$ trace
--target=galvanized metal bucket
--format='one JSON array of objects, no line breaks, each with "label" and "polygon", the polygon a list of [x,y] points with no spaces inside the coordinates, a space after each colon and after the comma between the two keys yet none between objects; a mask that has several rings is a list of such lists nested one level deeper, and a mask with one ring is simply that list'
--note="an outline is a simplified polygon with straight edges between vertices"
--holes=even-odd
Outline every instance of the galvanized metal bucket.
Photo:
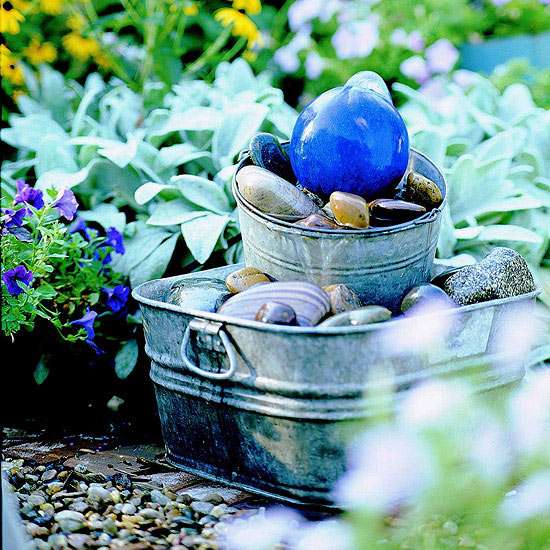
[{"label": "galvanized metal bucket", "polygon": [[[371,228],[363,230],[344,230],[306,229],[278,219],[262,212],[246,201],[239,191],[235,178],[233,182],[233,192],[237,202],[246,264],[257,268],[280,280],[308,280],[323,286],[335,283],[343,283],[353,288],[366,304],[380,304],[397,311],[404,295],[412,287],[430,280],[438,238],[442,211],[446,205],[446,184],[440,171],[428,158],[415,150],[411,150],[410,168],[435,182],[440,189],[444,198],[441,206],[412,221],[387,228]],[[236,173],[244,166],[252,162],[246,153],[238,165]]]},{"label": "galvanized metal bucket", "polygon": [[363,421],[380,410],[376,389],[391,382],[400,395],[417,382],[434,376],[457,377],[471,380],[479,391],[499,388],[521,379],[524,373],[522,362],[499,356],[495,347],[496,337],[515,310],[533,302],[537,293],[460,308],[447,340],[448,348],[436,350],[421,358],[411,352],[388,355],[383,336],[385,330],[404,326],[401,320],[355,327],[288,327],[243,320],[169,304],[167,300],[173,284],[200,277],[222,279],[241,264],[183,276],[147,282],[133,290],[133,297],[141,304],[147,353],[151,360],[151,378],[154,382],[168,460],[184,470],[264,495],[296,503],[331,505],[330,490],[345,468],[345,452],[349,439],[348,423]]}]

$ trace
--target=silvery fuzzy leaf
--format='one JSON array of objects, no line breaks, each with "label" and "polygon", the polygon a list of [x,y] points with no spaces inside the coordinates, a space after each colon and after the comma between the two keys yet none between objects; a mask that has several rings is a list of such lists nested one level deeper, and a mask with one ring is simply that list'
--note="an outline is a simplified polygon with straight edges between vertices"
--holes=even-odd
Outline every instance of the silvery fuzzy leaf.
[{"label": "silvery fuzzy leaf", "polygon": [[136,339],[125,341],[115,356],[115,372],[119,379],[126,379],[134,369],[138,359],[139,349]]},{"label": "silvery fuzzy leaf", "polygon": [[477,146],[474,153],[474,158],[481,162],[486,162],[498,159],[507,159],[511,160],[523,150],[527,137],[527,132],[524,128],[515,127],[499,133]]},{"label": "silvery fuzzy leaf", "polygon": [[61,124],[65,124],[67,120],[67,114],[69,105],[64,78],[62,74],[54,70],[48,64],[42,64],[39,69],[40,81],[40,103],[48,109],[51,114],[52,118]]},{"label": "silvery fuzzy leaf", "polygon": [[38,179],[44,174],[53,170],[72,173],[78,171],[78,166],[75,157],[76,153],[69,141],[68,136],[64,136],[50,133],[43,135],[36,148],[36,157],[35,172]]},{"label": "silvery fuzzy leaf", "polygon": [[188,175],[173,176],[170,181],[180,192],[183,197],[189,201],[208,210],[218,213],[223,213],[230,210],[230,206],[228,198],[223,189],[218,184],[203,177]]},{"label": "silvery fuzzy leaf", "polygon": [[223,233],[230,220],[230,216],[207,213],[203,216],[197,217],[186,222],[181,225],[181,232],[190,251],[196,260],[202,264],[206,262],[214,250],[219,238]]},{"label": "silvery fuzzy leaf", "polygon": [[119,232],[123,232],[126,225],[126,216],[124,212],[119,212],[115,205],[108,203],[100,203],[91,210],[81,211],[77,212],[79,217],[86,221],[92,221],[98,223],[105,229],[112,227],[116,228]]},{"label": "silvery fuzzy leaf", "polygon": [[469,227],[455,230],[455,237],[459,240],[468,240],[475,239],[481,242],[489,242],[512,241],[520,242],[539,245],[543,242],[543,237],[531,230],[515,225],[489,225],[483,226]]},{"label": "silvery fuzzy leaf", "polygon": [[41,139],[46,135],[51,134],[60,138],[68,139],[68,135],[62,127],[48,115],[44,114],[33,114],[25,117],[19,116],[11,116],[9,120],[11,128],[2,129],[0,134],[1,139],[13,147],[18,148],[23,148],[35,151],[39,148]]},{"label": "silvery fuzzy leaf", "polygon": [[241,92],[247,90],[256,90],[258,85],[251,68],[246,61],[241,58],[238,58],[231,63],[223,62],[217,66],[215,75],[214,86],[224,92],[225,95],[232,97]]},{"label": "silvery fuzzy leaf", "polygon": [[206,158],[212,159],[211,152],[199,149],[189,143],[182,143],[159,149],[156,167],[177,167],[197,159]]},{"label": "silvery fuzzy leaf", "polygon": [[150,201],[154,198],[161,192],[165,190],[172,189],[177,189],[173,186],[164,184],[160,184],[155,182],[148,182],[141,185],[135,192],[134,197],[136,202],[141,205],[145,204]]},{"label": "silvery fuzzy leaf", "polygon": [[144,282],[161,277],[165,272],[172,257],[179,235],[180,234],[174,234],[153,250],[151,254],[132,268],[129,274],[130,283],[133,288]]},{"label": "silvery fuzzy leaf", "polygon": [[276,107],[272,108],[267,117],[267,120],[272,124],[274,128],[272,133],[277,134],[279,138],[289,139],[298,116],[298,113],[291,107],[284,102]]},{"label": "silvery fuzzy leaf", "polygon": [[534,110],[538,110],[532,98],[531,93],[525,84],[519,83],[515,83],[506,88],[499,99],[498,104],[498,117],[507,121],[513,125],[517,124]]},{"label": "silvery fuzzy leaf", "polygon": [[204,210],[197,210],[197,206],[184,199],[169,200],[171,201],[161,202],[154,205],[151,210],[151,215],[147,221],[147,225],[162,226],[179,225],[204,214]]},{"label": "silvery fuzzy leaf", "polygon": [[446,146],[447,146],[445,136],[439,131],[435,129],[430,129],[416,133],[413,137],[413,143],[414,147],[427,156],[435,165],[439,167],[444,165]]},{"label": "silvery fuzzy leaf", "polygon": [[83,127],[87,111],[100,92],[102,92],[105,88],[105,84],[99,73],[92,73],[87,77],[85,85],[85,92],[80,102],[73,119],[71,131],[71,136],[77,136],[80,134]]},{"label": "silvery fuzzy leaf", "polygon": [[214,131],[220,126],[223,120],[223,116],[222,112],[214,108],[197,106],[189,109],[183,112],[175,112],[171,113],[165,125],[159,132],[165,135],[173,132],[188,131]]},{"label": "silvery fuzzy leaf", "polygon": [[65,172],[57,170],[52,170],[44,173],[37,179],[36,187],[43,190],[51,188],[61,189],[65,187],[70,188],[75,186],[85,181],[88,177],[93,166],[97,163],[102,162],[98,159],[94,159],[85,167],[75,172]]},{"label": "silvery fuzzy leaf", "polygon": [[212,153],[220,168],[232,164],[235,157],[248,143],[253,136],[258,132],[270,109],[264,105],[254,104],[244,104],[234,105],[223,113],[223,121],[219,128],[214,132],[212,147]]},{"label": "silvery fuzzy leaf", "polygon": [[437,246],[438,257],[443,258],[449,258],[453,255],[453,251],[457,241],[454,232],[455,229],[451,217],[449,206],[447,206],[442,213],[440,231]]}]

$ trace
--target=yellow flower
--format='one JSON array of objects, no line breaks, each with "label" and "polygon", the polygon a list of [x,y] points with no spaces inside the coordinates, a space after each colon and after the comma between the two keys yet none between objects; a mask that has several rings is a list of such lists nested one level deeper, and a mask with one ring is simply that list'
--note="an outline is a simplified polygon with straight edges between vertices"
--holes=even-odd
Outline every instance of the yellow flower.
[{"label": "yellow flower", "polygon": [[254,22],[246,15],[232,8],[220,8],[215,14],[215,19],[221,23],[225,27],[232,26],[232,35],[247,38],[248,49],[262,42],[260,33]]},{"label": "yellow flower", "polygon": [[97,41],[92,38],[85,38],[76,32],[72,32],[62,37],[62,42],[66,50],[74,57],[80,61],[83,62],[87,61],[90,57],[98,54],[100,49]]},{"label": "yellow flower", "polygon": [[29,11],[32,7],[32,3],[26,0],[11,0],[11,2],[15,8],[16,9],[21,12],[25,12]]},{"label": "yellow flower", "polygon": [[43,63],[52,63],[57,57],[57,52],[52,43],[48,42],[41,44],[39,39],[34,36],[29,45],[23,49],[23,53],[29,60],[32,65],[39,65]]},{"label": "yellow flower", "polygon": [[110,67],[110,63],[109,59],[103,51],[100,51],[92,56],[96,64],[100,67],[104,69],[109,69]]},{"label": "yellow flower", "polygon": [[74,31],[81,31],[85,25],[85,21],[84,17],[80,14],[75,13],[68,17],[66,23],[67,27]]},{"label": "yellow flower", "polygon": [[40,0],[40,7],[43,12],[49,15],[58,15],[62,13],[63,9],[64,0]]},{"label": "yellow flower", "polygon": [[24,82],[24,77],[23,72],[16,59],[12,57],[10,50],[2,43],[0,46],[0,75],[14,85],[22,85]]},{"label": "yellow flower", "polygon": [[262,8],[260,0],[233,0],[232,5],[234,9],[239,10],[243,10],[249,15],[256,15],[260,13]]},{"label": "yellow flower", "polygon": [[195,16],[199,13],[199,9],[197,4],[196,2],[192,2],[190,3],[185,5],[183,9],[183,12],[185,16]]},{"label": "yellow flower", "polygon": [[20,30],[20,24],[25,18],[14,6],[9,0],[0,0],[0,33],[18,34]]},{"label": "yellow flower", "polygon": [[255,51],[247,49],[242,55],[242,56],[245,60],[249,62],[253,62],[257,60],[258,55]]}]

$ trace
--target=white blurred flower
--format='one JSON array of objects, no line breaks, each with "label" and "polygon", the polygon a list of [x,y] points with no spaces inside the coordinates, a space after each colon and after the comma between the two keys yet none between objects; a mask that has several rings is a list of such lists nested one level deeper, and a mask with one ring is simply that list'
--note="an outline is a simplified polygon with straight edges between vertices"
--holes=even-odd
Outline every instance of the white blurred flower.
[{"label": "white blurred flower", "polygon": [[441,77],[431,79],[424,83],[419,90],[420,93],[430,99],[430,104],[434,111],[435,111],[446,117],[452,117],[456,110],[456,101],[455,97],[449,94],[447,90],[444,82]]},{"label": "white blurred flower", "polygon": [[511,469],[513,458],[511,450],[511,442],[509,436],[495,420],[485,422],[472,435],[469,457],[473,467],[484,479],[493,483],[501,483],[505,478]]},{"label": "white blurred flower", "polygon": [[237,520],[227,524],[227,528],[221,537],[221,548],[225,550],[271,550],[277,545],[289,539],[294,531],[299,529],[303,518],[297,513],[287,508],[274,508],[253,516],[246,520]]},{"label": "white blurred flower", "polygon": [[426,49],[425,53],[428,66],[431,72],[438,73],[447,73],[452,70],[452,69],[458,60],[459,55],[458,51],[450,41],[442,38],[438,40]]},{"label": "white blurred flower", "polygon": [[450,301],[440,300],[430,300],[432,301],[420,302],[414,306],[401,318],[399,323],[391,323],[381,332],[381,347],[390,356],[402,355],[427,352],[444,343],[454,323],[455,311],[450,305]]},{"label": "white blurred flower", "polygon": [[518,450],[529,453],[546,450],[550,453],[550,369],[544,369],[539,372],[535,372],[510,399],[508,409],[509,418],[511,423],[514,442]]},{"label": "white blurred flower", "polygon": [[472,406],[471,393],[467,386],[458,382],[445,382],[437,380],[432,380],[420,384],[408,392],[399,406],[398,419],[403,425],[417,429],[429,428],[439,425],[446,425],[450,419],[459,416],[463,411]]},{"label": "white blurred flower", "polygon": [[492,4],[498,7],[505,5],[511,1],[512,0],[491,0]]},{"label": "white blurred flower", "polygon": [[431,73],[425,60],[420,55],[415,55],[403,61],[400,66],[400,71],[406,76],[416,81],[421,84],[427,81],[430,77]]},{"label": "white blurred flower", "polygon": [[350,469],[337,483],[334,489],[334,500],[345,508],[365,508],[375,512],[384,513],[391,512],[401,505],[407,504],[418,496],[432,480],[434,475],[434,464],[428,448],[415,436],[393,427],[382,427],[368,431],[351,446],[349,457]]},{"label": "white blurred flower", "polygon": [[378,44],[379,36],[378,26],[375,18],[373,17],[363,21],[350,21],[345,23],[340,26],[332,38],[332,44],[339,59],[347,59],[359,57],[367,57]]},{"label": "white blurred flower", "polygon": [[305,69],[306,75],[308,79],[313,80],[317,79],[321,74],[325,66],[325,62],[323,58],[315,51],[310,51],[307,56],[305,63]]},{"label": "white blurred flower", "polygon": [[520,485],[514,493],[507,495],[500,508],[500,513],[503,521],[507,523],[520,523],[539,515],[550,513],[550,470],[543,470],[533,475]]},{"label": "white blurred flower", "polygon": [[116,33],[110,32],[104,32],[101,37],[101,42],[105,45],[113,46],[118,40],[118,36]]},{"label": "white blurred flower", "polygon": [[420,32],[415,30],[410,33],[407,40],[407,45],[412,51],[419,52],[423,50],[425,46],[425,42]]},{"label": "white blurred flower", "polygon": [[296,533],[296,539],[291,545],[292,550],[353,550],[357,547],[354,543],[354,534],[351,526],[340,520],[329,520],[321,522],[306,524]]},{"label": "white blurred flower", "polygon": [[406,47],[408,47],[408,35],[405,30],[401,28],[396,28],[390,36],[390,42],[395,45]]},{"label": "white blurred flower", "polygon": [[311,29],[310,27],[305,27],[294,36],[290,42],[276,51],[274,57],[275,61],[284,72],[289,73],[296,72],[300,67],[300,61],[297,55],[300,51],[309,47],[311,43],[311,39],[310,35]]},{"label": "white blurred flower", "polygon": [[323,21],[327,22],[337,10],[340,4],[339,0],[297,0],[290,6],[287,16],[291,30],[295,32],[300,30],[305,25],[309,23],[314,19],[317,18]]}]

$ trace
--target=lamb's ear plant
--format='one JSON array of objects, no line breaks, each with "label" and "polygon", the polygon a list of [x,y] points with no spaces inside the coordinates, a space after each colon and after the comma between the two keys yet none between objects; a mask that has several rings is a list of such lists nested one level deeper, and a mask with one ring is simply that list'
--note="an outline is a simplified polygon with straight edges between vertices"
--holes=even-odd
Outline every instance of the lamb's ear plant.
[{"label": "lamb's ear plant", "polygon": [[86,209],[80,216],[106,227],[114,226],[124,234],[127,252],[112,265],[129,278],[132,286],[162,275],[178,250],[173,263],[175,271],[198,268],[207,262],[235,262],[240,258],[239,230],[230,184],[234,163],[252,135],[261,130],[286,138],[291,132],[296,114],[284,101],[281,91],[270,86],[266,75],[255,76],[244,60],[218,65],[214,83],[183,80],[166,93],[163,86],[154,82],[146,83],[144,95],[137,94],[120,81],[104,82],[98,74],[91,74],[83,86],[64,80],[59,73],[44,68],[41,80],[31,82],[32,95],[18,99],[21,114],[10,115],[10,127],[2,131],[2,139],[17,150],[16,159],[4,164],[2,175],[4,186],[13,193],[16,177],[35,177],[38,189],[71,187]]},{"label": "lamb's ear plant", "polygon": [[453,78],[435,81],[431,96],[420,93],[400,84],[394,84],[394,90],[406,96],[409,100],[400,110],[407,124],[413,146],[428,155],[444,172],[448,188],[448,212],[443,222],[437,257],[456,262],[470,262],[484,255],[490,246],[511,246],[527,258],[543,291],[542,299],[550,306],[550,124],[550,112],[536,106],[527,87],[519,83],[506,87],[501,94],[489,80],[479,75],[458,71]]},{"label": "lamb's ear plant", "polygon": [[[2,334],[16,342],[25,332],[44,331],[51,333],[56,341],[74,343],[81,342],[98,355],[103,355],[103,346],[118,348],[110,331],[118,327],[118,333],[126,334],[126,340],[132,341],[126,324],[127,306],[130,290],[125,284],[125,277],[112,268],[112,260],[125,252],[122,236],[113,226],[104,231],[87,226],[83,219],[75,219],[78,204],[73,193],[67,189],[42,191],[18,180],[14,199],[3,196],[1,224],[2,238]],[[38,383],[43,382],[48,372],[44,360],[40,360],[34,377]],[[134,367],[127,362],[124,370],[119,364],[117,373],[122,377]],[[103,330],[107,324],[110,330]]]}]

